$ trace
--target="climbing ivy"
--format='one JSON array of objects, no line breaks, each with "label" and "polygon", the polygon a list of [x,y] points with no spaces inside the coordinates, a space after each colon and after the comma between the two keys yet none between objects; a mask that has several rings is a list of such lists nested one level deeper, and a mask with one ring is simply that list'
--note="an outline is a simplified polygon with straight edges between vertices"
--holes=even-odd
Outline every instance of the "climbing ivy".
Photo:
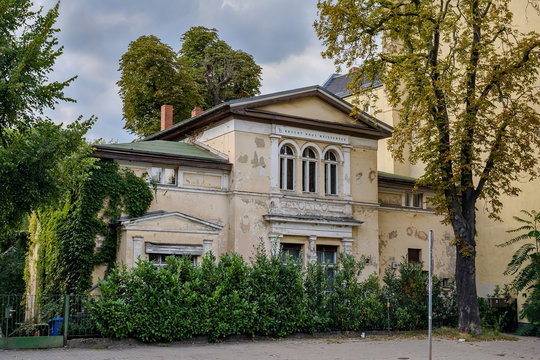
[{"label": "climbing ivy", "polygon": [[[146,181],[127,169],[120,169],[116,161],[100,160],[94,163],[88,175],[69,192],[61,206],[34,213],[32,221],[38,224],[30,227],[33,246],[39,245],[37,252],[36,272],[37,294],[82,293],[91,287],[91,275],[96,265],[105,264],[110,268],[115,263],[118,240],[118,219],[123,215],[134,217],[142,216],[147,210],[153,198],[153,194]],[[100,236],[104,239],[101,246],[95,251],[96,236]],[[30,277],[27,270],[27,285]],[[32,288],[26,290],[32,293]]]}]

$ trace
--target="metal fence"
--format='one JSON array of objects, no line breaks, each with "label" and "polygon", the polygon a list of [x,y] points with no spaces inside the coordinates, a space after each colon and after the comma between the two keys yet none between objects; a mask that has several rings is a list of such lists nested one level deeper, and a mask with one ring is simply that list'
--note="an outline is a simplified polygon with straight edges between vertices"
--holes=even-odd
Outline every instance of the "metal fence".
[{"label": "metal fence", "polygon": [[10,338],[31,337],[62,336],[64,340],[79,337],[97,337],[99,334],[89,312],[92,302],[96,300],[96,296],[90,295],[10,295],[0,295],[0,338],[5,340]]}]

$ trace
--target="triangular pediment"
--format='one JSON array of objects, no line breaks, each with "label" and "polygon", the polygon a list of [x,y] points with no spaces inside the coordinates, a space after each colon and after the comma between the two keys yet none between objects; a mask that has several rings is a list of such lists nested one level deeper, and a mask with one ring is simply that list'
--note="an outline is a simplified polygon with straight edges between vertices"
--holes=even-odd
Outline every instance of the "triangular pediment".
[{"label": "triangular pediment", "polygon": [[154,140],[158,139],[169,140],[181,139],[200,128],[218,124],[221,120],[233,117],[244,120],[301,127],[357,136],[373,139],[383,139],[391,136],[392,127],[365,113],[361,113],[351,116],[354,106],[319,86],[302,88],[249,98],[233,100],[219,105],[182,122],[176,124],[169,128],[147,137],[146,140]]},{"label": "triangular pediment", "polygon": [[150,213],[138,218],[124,219],[119,222],[125,230],[133,230],[161,232],[174,232],[193,233],[216,234],[222,230],[223,226],[189,215],[179,212],[174,212],[159,211]]}]

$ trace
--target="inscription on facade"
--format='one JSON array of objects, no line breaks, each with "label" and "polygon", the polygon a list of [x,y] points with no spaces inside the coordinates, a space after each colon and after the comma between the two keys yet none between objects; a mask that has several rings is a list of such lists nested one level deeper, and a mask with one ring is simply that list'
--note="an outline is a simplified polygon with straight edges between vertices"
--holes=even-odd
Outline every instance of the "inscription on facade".
[{"label": "inscription on facade", "polygon": [[307,139],[315,141],[330,142],[330,143],[349,144],[349,137],[345,135],[342,135],[319,131],[292,127],[282,126],[276,126],[276,133],[280,135],[297,138]]},{"label": "inscription on facade", "polygon": [[344,205],[325,202],[304,201],[283,199],[273,199],[271,202],[271,213],[278,214],[278,213],[285,214],[298,214],[307,215],[311,214],[324,215],[352,215],[352,209],[350,205]]}]

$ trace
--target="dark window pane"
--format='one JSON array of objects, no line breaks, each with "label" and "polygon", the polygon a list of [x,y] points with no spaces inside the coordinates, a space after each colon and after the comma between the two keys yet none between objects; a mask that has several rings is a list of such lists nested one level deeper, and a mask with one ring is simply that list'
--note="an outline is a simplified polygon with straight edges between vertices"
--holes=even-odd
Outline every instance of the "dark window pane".
[{"label": "dark window pane", "polygon": [[421,249],[413,249],[409,248],[408,251],[408,261],[411,262],[420,262]]},{"label": "dark window pane", "polygon": [[330,178],[331,184],[330,182],[331,187],[330,192],[332,194],[337,194],[337,167],[335,164],[331,164],[333,165],[330,165]]},{"label": "dark window pane", "polygon": [[288,159],[286,160],[287,166],[287,185],[286,189],[291,190],[295,189],[294,188],[294,160],[292,159]]},{"label": "dark window pane", "polygon": [[315,192],[316,182],[316,163],[314,162],[309,162],[309,192]]}]

